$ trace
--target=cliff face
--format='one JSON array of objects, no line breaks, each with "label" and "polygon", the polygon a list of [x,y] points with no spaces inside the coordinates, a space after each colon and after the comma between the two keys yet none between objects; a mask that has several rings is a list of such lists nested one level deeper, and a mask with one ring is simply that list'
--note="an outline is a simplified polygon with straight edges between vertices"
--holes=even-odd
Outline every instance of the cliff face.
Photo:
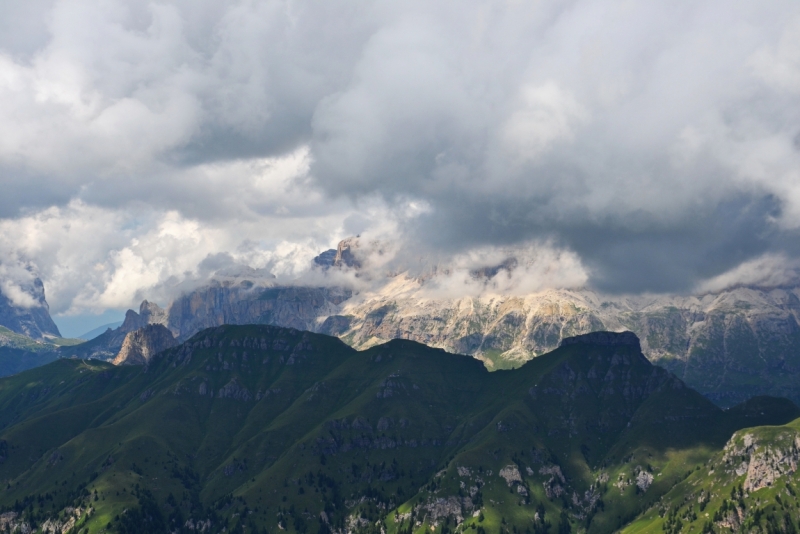
[{"label": "cliff face", "polygon": [[160,324],[151,324],[132,332],[129,332],[125,337],[120,351],[112,362],[116,365],[140,365],[147,364],[154,355],[162,351],[177,345],[178,343],[168,329]]},{"label": "cliff face", "polygon": [[641,297],[609,297],[589,291],[549,290],[534,295],[470,297],[452,299],[430,298],[408,281],[380,292],[355,297],[344,303],[340,312],[320,323],[319,331],[339,336],[355,347],[363,348],[397,337],[411,339],[454,352],[472,355],[482,360],[492,369],[515,367],[534,357],[557,347],[563,338],[599,330],[630,330],[640,337],[644,354],[652,361],[671,370],[692,386],[722,405],[730,405],[761,393],[800,399],[800,350],[800,289],[774,289],[740,288],[714,295]]},{"label": "cliff face", "polygon": [[360,350],[396,338],[408,339],[480,359],[491,369],[518,367],[526,361],[558,347],[564,338],[602,330],[632,330],[641,340],[641,349],[648,359],[679,375],[684,381],[722,406],[738,403],[754,395],[769,394],[800,400],[800,320],[800,289],[763,290],[744,287],[710,296],[609,297],[589,291],[551,290],[524,296],[491,295],[482,297],[433,298],[425,293],[424,282],[398,276],[377,291],[359,294],[340,288],[286,287],[256,287],[244,282],[233,284],[214,283],[176,299],[165,311],[145,301],[138,314],[130,311],[123,326],[100,337],[93,349],[89,343],[75,347],[72,351],[93,351],[94,357],[113,359],[127,333],[148,324],[164,324],[177,339],[187,339],[204,328],[226,324],[272,324],[338,336]]},{"label": "cliff face", "polygon": [[43,339],[47,337],[60,337],[59,331],[49,314],[49,307],[45,299],[44,285],[37,277],[30,286],[24,289],[35,304],[30,307],[23,307],[17,306],[5,295],[0,292],[0,325],[20,334],[27,336],[33,339]]},{"label": "cliff face", "polygon": [[167,312],[156,304],[145,300],[141,304],[138,313],[132,310],[128,310],[122,325],[115,329],[109,329],[99,336],[82,344],[69,347],[62,347],[60,352],[63,357],[71,358],[112,360],[116,358],[121,349],[128,334],[152,324],[164,325],[167,321]]},{"label": "cliff face", "polygon": [[320,318],[336,313],[342,303],[352,296],[352,291],[340,288],[278,287],[257,288],[244,283],[233,285],[215,283],[178,298],[169,306],[166,324],[178,338],[185,339],[203,329],[224,324],[271,324],[303,330],[318,331]]},{"label": "cliff face", "polygon": [[[356,349],[364,349],[392,339],[408,339],[481,359],[489,369],[512,368],[557,347],[564,338],[602,330],[634,332],[641,340],[642,351],[649,360],[667,368],[720,405],[728,406],[762,393],[800,399],[800,293],[800,288],[766,289],[741,287],[716,294],[692,296],[608,296],[588,290],[548,290],[526,295],[485,294],[481,296],[444,297],[431,291],[426,277],[389,276],[372,290],[359,292],[339,287],[278,286],[246,274],[219,279],[176,299],[165,310],[145,301],[137,313],[130,311],[123,326],[71,351],[82,357],[114,358],[126,334],[148,324],[163,324],[181,341],[203,329],[224,324],[271,324],[338,336]],[[314,259],[318,269],[360,269],[364,249],[354,237]],[[471,272],[473,279],[482,280],[516,269],[516,262],[508,260],[496,266]]]}]

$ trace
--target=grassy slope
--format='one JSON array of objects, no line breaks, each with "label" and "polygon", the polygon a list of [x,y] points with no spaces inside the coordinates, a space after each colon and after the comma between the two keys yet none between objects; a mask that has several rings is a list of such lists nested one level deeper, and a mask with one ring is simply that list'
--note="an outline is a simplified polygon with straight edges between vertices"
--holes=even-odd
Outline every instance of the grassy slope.
[{"label": "grassy slope", "polygon": [[5,327],[0,326],[0,376],[8,376],[52,362],[59,357],[59,347],[70,347],[84,342],[82,340],[63,338],[50,338],[46,341],[38,341],[12,331]]},{"label": "grassy slope", "polygon": [[[630,533],[684,532],[796,532],[800,518],[800,476],[792,466],[797,466],[800,438],[800,418],[785,425],[763,426],[741,430],[734,435],[724,449],[716,451],[706,462],[697,466],[690,476],[667,493],[661,501],[644,513],[624,530]],[[759,458],[768,460],[766,469],[775,469],[763,487],[748,486],[748,480],[758,479],[751,473]],[[754,450],[747,451],[746,440],[754,444]]]},{"label": "grassy slope", "polygon": [[[399,339],[359,353],[335,338],[268,326],[226,326],[202,332],[182,346],[168,351],[146,369],[66,359],[0,381],[0,505],[38,520],[64,513],[68,505],[94,509],[77,520],[82,529],[125,531],[126,520],[141,532],[146,524],[158,531],[180,528],[186,521],[211,520],[214,532],[244,524],[273,531],[279,526],[299,533],[361,525],[360,530],[406,531],[411,520],[415,531],[454,530],[457,515],[463,519],[458,529],[543,528],[544,522],[605,533],[624,526],[719,450],[734,430],[755,424],[784,423],[800,415],[794,405],[775,402],[724,412],[628,347],[568,346],[536,359],[516,370],[488,373],[480,362]],[[653,484],[642,493],[633,482],[642,471],[653,472]],[[509,485],[499,474],[507,466],[516,466],[521,480]],[[435,511],[437,502],[459,504],[443,515]],[[137,510],[148,510],[151,495],[159,512],[137,516]]]}]

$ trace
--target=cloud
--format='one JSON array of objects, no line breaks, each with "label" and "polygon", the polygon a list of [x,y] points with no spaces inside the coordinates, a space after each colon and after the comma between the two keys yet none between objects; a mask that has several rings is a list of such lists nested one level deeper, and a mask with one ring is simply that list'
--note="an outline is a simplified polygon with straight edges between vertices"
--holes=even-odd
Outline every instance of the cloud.
[{"label": "cloud", "polygon": [[[45,281],[51,308],[55,313],[80,313],[132,307],[144,298],[163,303],[205,281],[219,271],[252,268],[290,280],[307,271],[315,255],[347,236],[346,223],[355,217],[376,228],[392,224],[385,217],[393,212],[378,201],[365,201],[357,208],[330,200],[297,186],[295,179],[303,176],[308,163],[306,151],[301,149],[282,158],[212,163],[188,168],[161,192],[153,191],[153,202],[142,202],[120,209],[75,200],[63,207],[52,207],[13,219],[0,220],[0,255],[3,259],[0,280],[11,279],[9,268],[25,274],[25,266],[34,262]],[[170,187],[177,187],[175,181],[183,181],[189,190],[192,183],[202,183],[217,194],[212,198],[188,192],[184,201],[191,206],[182,212],[169,208]]]},{"label": "cloud", "polygon": [[695,290],[700,293],[716,293],[724,290],[743,285],[770,288],[790,286],[796,285],[800,279],[800,262],[796,259],[791,259],[781,254],[767,254],[743,263],[730,271],[703,282]]},{"label": "cloud", "polygon": [[[613,292],[687,291],[724,276],[748,278],[746,266],[764,256],[791,266],[799,256],[797,233],[800,229],[800,57],[797,53],[800,6],[795,0],[764,2],[708,0],[663,3],[590,0],[396,2],[220,1],[41,0],[0,5],[0,221],[3,262],[37,267],[57,311],[126,307],[140,296],[168,295],[224,264],[271,270],[282,280],[302,276],[312,256],[350,234],[370,235],[430,264],[452,265],[497,249],[532,255],[527,277],[496,290],[520,291],[546,284],[588,285]],[[380,269],[397,268],[395,256]]]},{"label": "cloud", "polygon": [[36,285],[36,274],[31,265],[27,265],[23,263],[17,258],[9,258],[10,261],[5,261],[0,264],[0,293],[10,301],[14,306],[25,309],[43,306],[39,299],[39,291]]}]

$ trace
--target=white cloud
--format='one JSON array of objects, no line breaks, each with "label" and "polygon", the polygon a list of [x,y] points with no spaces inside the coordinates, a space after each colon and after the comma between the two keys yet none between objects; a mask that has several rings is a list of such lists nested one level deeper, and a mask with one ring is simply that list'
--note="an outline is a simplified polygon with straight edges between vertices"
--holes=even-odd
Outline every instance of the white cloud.
[{"label": "white cloud", "polygon": [[[268,269],[285,278],[300,275],[312,256],[343,237],[359,232],[447,264],[480,251],[537,245],[525,277],[495,288],[499,291],[527,291],[547,285],[602,284],[615,290],[687,289],[765,254],[790,264],[798,254],[790,242],[800,223],[800,57],[798,53],[800,6],[795,0],[765,2],[710,0],[653,3],[582,0],[422,2],[351,1],[324,3],[303,0],[223,1],[41,0],[20,6],[0,4],[0,21],[25,18],[0,35],[0,263],[38,266],[56,311],[126,307],[141,296],[166,295],[225,261]],[[380,269],[395,268],[386,255]]]},{"label": "white cloud", "polygon": [[569,94],[551,80],[540,85],[523,87],[520,92],[520,104],[508,120],[503,129],[504,144],[512,150],[512,157],[522,161],[536,159],[542,153],[550,149],[552,144],[560,140],[568,141],[573,138],[576,124],[588,119],[586,110]]},{"label": "white cloud", "polygon": [[[310,193],[298,183],[306,174],[308,151],[301,149],[282,158],[268,158],[201,165],[190,169],[177,176],[189,189],[193,183],[216,192],[217,210],[228,216],[189,217],[178,212],[140,204],[122,210],[97,206],[76,200],[64,207],[52,207],[19,218],[0,220],[0,253],[4,259],[0,267],[24,266],[25,261],[36,264],[45,282],[51,307],[57,313],[97,312],[107,308],[120,309],[134,306],[144,298],[165,302],[194,284],[205,282],[216,269],[239,265],[263,269],[285,278],[295,277],[308,269],[314,256],[346,235],[345,224],[348,217],[376,218],[384,224],[388,213],[381,203],[369,203],[360,211],[341,203],[331,209],[330,202],[319,194]],[[11,279],[7,270],[0,272],[0,279]]]},{"label": "white cloud", "polygon": [[[494,294],[507,295],[526,295],[550,288],[567,288],[572,289],[585,287],[589,278],[587,269],[574,252],[562,249],[546,242],[534,242],[515,247],[483,247],[471,250],[452,258],[451,263],[443,265],[424,285],[423,292],[433,298],[490,295]],[[475,273],[485,269],[491,271],[489,276]],[[499,269],[504,264],[508,266]]]},{"label": "white cloud", "polygon": [[780,254],[765,254],[765,255],[743,263],[731,270],[701,283],[695,288],[698,293],[715,293],[739,286],[754,286],[768,288],[797,285],[800,280],[800,261],[792,259]]}]

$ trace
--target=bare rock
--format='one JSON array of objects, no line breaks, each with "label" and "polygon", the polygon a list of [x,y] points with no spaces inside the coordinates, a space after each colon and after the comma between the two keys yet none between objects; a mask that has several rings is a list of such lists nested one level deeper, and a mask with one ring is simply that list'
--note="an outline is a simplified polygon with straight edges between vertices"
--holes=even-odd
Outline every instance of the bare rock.
[{"label": "bare rock", "polygon": [[504,479],[509,487],[516,483],[521,483],[522,481],[521,475],[517,466],[512,464],[500,469],[499,476]]},{"label": "bare rock", "polygon": [[114,365],[146,365],[152,358],[156,354],[177,345],[177,341],[166,327],[160,324],[151,324],[127,334],[123,342],[121,350],[113,361]]}]

